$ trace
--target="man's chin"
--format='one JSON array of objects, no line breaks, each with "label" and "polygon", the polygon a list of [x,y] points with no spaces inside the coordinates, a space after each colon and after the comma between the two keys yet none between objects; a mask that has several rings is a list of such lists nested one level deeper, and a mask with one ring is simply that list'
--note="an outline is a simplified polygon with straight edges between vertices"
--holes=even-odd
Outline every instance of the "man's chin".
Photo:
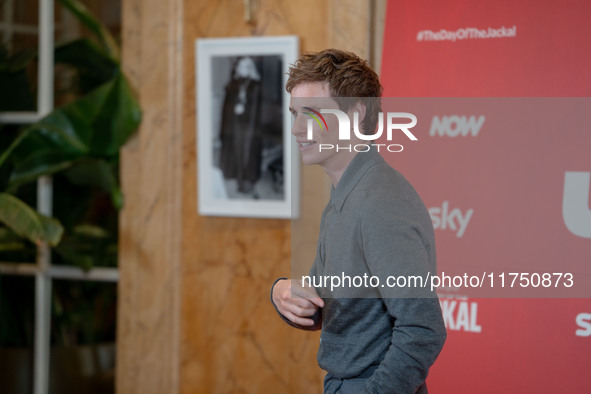
[{"label": "man's chin", "polygon": [[302,155],[301,157],[303,164],[308,165],[313,165],[318,164],[319,161],[318,158],[311,155]]}]

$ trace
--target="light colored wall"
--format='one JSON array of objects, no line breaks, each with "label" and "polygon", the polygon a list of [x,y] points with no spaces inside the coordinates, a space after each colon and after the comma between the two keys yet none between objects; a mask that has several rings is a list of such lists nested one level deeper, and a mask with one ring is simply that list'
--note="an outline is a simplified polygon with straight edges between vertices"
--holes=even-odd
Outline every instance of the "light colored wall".
[{"label": "light colored wall", "polygon": [[302,218],[294,223],[283,220],[202,217],[196,213],[196,154],[195,65],[194,40],[203,37],[298,35],[302,51],[314,51],[333,46],[354,51],[362,56],[371,58],[376,4],[384,2],[371,0],[253,0],[255,24],[247,24],[243,18],[243,1],[171,0],[123,0],[123,47],[124,65],[141,101],[145,116],[140,131],[123,151],[121,171],[126,204],[121,215],[117,393],[282,393],[321,392],[322,374],[314,359],[320,335],[293,329],[280,320],[269,302],[269,288],[276,277],[290,274],[291,233],[298,235],[296,240],[301,258],[311,259],[314,254],[320,214],[329,196],[329,183],[322,171],[313,167],[302,168]]}]

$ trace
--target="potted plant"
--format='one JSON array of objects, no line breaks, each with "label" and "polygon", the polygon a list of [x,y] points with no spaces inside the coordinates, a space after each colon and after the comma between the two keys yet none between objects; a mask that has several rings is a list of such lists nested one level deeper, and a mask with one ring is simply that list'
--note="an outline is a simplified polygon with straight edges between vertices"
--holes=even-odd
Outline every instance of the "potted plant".
[{"label": "potted plant", "polygon": [[[90,32],[94,39],[82,38],[56,46],[54,53],[57,73],[66,73],[70,77],[55,86],[59,89],[56,109],[36,123],[22,126],[0,125],[0,261],[20,262],[35,261],[36,244],[46,241],[52,248],[52,263],[73,265],[86,269],[98,266],[117,266],[117,211],[124,205],[118,178],[119,150],[139,125],[141,115],[138,103],[121,69],[118,46],[108,30],[91,15],[78,0],[59,0]],[[111,339],[106,333],[114,324],[115,287],[86,282],[54,283],[54,295],[52,299],[52,344],[68,347],[83,344],[94,344]],[[31,347],[33,327],[33,285],[0,275],[0,348]],[[0,111],[34,110],[34,84],[28,74],[37,57],[34,51],[12,54],[0,50]],[[52,175],[54,187],[54,202],[53,217],[42,216],[35,208],[35,180],[42,175]],[[51,353],[57,357],[59,350]]]}]

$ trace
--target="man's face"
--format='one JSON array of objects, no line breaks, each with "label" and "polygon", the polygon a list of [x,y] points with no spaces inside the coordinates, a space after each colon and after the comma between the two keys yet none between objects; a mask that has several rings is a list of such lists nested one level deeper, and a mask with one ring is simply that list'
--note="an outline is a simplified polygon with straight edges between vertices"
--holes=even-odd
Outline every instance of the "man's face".
[{"label": "man's face", "polygon": [[[293,116],[292,134],[295,136],[303,162],[308,165],[318,164],[328,169],[338,169],[334,167],[339,165],[339,153],[334,149],[319,149],[323,146],[331,145],[335,147],[338,145],[338,131],[339,127],[337,118],[331,115],[325,116],[326,126],[321,122],[324,129],[309,115],[306,113],[312,113],[308,107],[320,113],[320,109],[339,109],[338,105],[331,97],[327,82],[305,82],[297,85],[292,89],[291,93],[290,110]],[[311,120],[312,126],[312,139],[308,139],[308,120]]]}]

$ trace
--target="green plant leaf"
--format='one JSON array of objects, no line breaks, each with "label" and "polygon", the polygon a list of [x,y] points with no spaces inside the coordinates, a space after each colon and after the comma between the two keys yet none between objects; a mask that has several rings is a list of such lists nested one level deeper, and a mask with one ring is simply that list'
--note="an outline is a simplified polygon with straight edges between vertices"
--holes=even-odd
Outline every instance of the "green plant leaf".
[{"label": "green plant leaf", "polygon": [[97,106],[101,105],[110,83],[108,83],[98,88],[83,98],[76,100],[64,107],[56,109],[38,122],[30,126],[35,136],[42,139],[44,143],[55,147],[56,151],[83,154],[89,152],[89,143],[93,132],[91,123],[91,120],[99,110]]},{"label": "green plant leaf", "polygon": [[61,224],[55,219],[40,214],[21,200],[10,194],[4,193],[0,193],[0,221],[15,232],[15,233],[36,243],[43,241],[47,242],[50,246],[56,246],[60,241],[64,230]]},{"label": "green plant leaf", "polygon": [[94,17],[86,7],[82,3],[77,0],[60,0],[60,2],[74,14],[79,20],[83,24],[92,32],[96,35],[104,48],[106,54],[118,63],[120,58],[119,48],[115,40],[106,27]]},{"label": "green plant leaf", "polygon": [[16,148],[20,146],[22,141],[29,136],[30,132],[30,130],[26,130],[22,132],[21,132],[4,152],[0,156],[0,166],[2,166],[5,162],[11,155]]},{"label": "green plant leaf", "polygon": [[[98,265],[98,259],[95,254],[84,249],[91,249],[86,245],[81,242],[82,241],[67,239],[54,249],[68,265],[73,265],[83,269],[83,270],[87,271]],[[81,247],[85,245],[85,248]]]},{"label": "green plant leaf", "polygon": [[105,229],[99,226],[88,224],[82,224],[76,226],[71,234],[64,238],[62,242],[54,249],[67,264],[74,265],[84,269],[88,270],[96,266],[104,266],[108,262],[109,254],[113,252],[108,248],[112,243],[116,244],[117,240]]},{"label": "green plant leaf", "polygon": [[72,67],[76,70],[78,79],[79,91],[84,94],[89,92],[98,86],[107,82],[116,76],[120,68],[119,64],[109,57],[105,55],[104,51],[93,42],[88,39],[79,39],[56,47],[55,54],[55,62],[66,64]]},{"label": "green plant leaf", "polygon": [[115,170],[114,166],[104,160],[98,159],[85,159],[79,161],[66,172],[66,175],[71,182],[76,185],[96,187],[109,193],[114,207],[118,210],[121,209],[123,202],[122,192],[119,188],[117,180],[115,176]]},{"label": "green plant leaf", "polygon": [[23,250],[27,247],[23,239],[15,234],[14,232],[5,227],[0,226],[0,252]]},{"label": "green plant leaf", "polygon": [[68,168],[72,166],[73,160],[68,158],[70,156],[54,151],[42,152],[30,156],[23,162],[13,170],[10,178],[9,189],[13,190],[20,185],[35,180],[39,177],[45,175],[50,175]]},{"label": "green plant leaf", "polygon": [[120,74],[113,80],[109,91],[105,92],[106,96],[103,101],[100,110],[92,121],[93,133],[90,145],[92,155],[97,156],[108,156],[112,157],[117,154],[122,146],[129,138],[139,125],[141,117],[141,111],[132,91],[124,76]]},{"label": "green plant leaf", "polygon": [[11,251],[9,252],[23,250],[26,248],[26,244],[23,242],[16,241],[14,242],[0,242],[0,252],[4,252]]},{"label": "green plant leaf", "polygon": [[[70,167],[73,161],[84,158],[102,158],[115,161],[121,147],[138,127],[141,117],[140,109],[131,89],[122,74],[118,74],[115,78],[83,97],[53,112],[27,129],[0,158],[0,166],[12,150],[15,169],[11,177],[10,188],[31,180],[35,177],[53,173]],[[110,184],[108,190],[112,195],[117,207],[122,205],[119,189]]]},{"label": "green plant leaf", "polygon": [[99,226],[91,224],[80,224],[82,225],[77,225],[74,229],[73,233],[79,235],[92,238],[101,239],[105,239],[110,237],[111,235],[107,230]]}]

